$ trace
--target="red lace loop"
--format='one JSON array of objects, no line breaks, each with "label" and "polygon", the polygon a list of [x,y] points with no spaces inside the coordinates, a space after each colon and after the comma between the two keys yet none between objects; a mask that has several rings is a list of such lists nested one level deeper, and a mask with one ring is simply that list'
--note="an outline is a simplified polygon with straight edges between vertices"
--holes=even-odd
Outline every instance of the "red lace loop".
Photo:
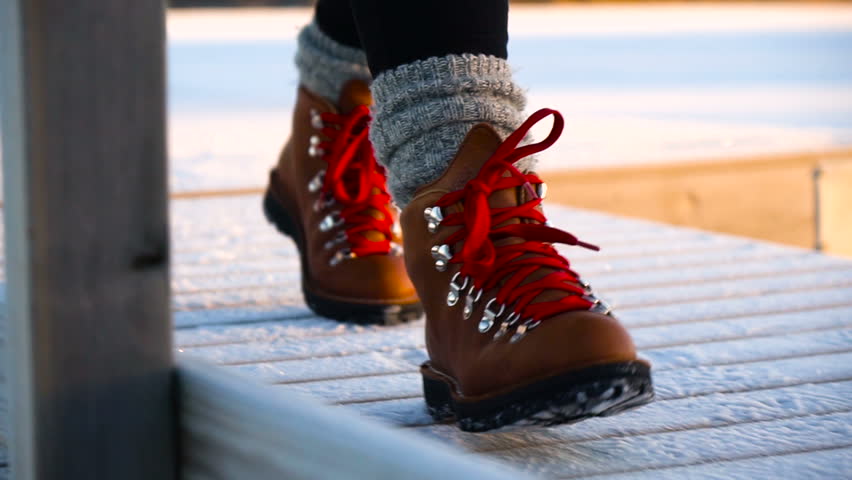
[{"label": "red lace loop", "polygon": [[[387,191],[385,170],[376,162],[368,137],[369,109],[361,104],[345,115],[325,112],[320,115],[324,125],[321,132],[330,140],[317,144],[324,152],[323,159],[328,163],[321,192],[327,198],[331,196],[340,207],[340,215],[344,222],[345,233],[352,252],[358,256],[363,256],[389,253],[391,247],[393,219],[390,209],[391,197]],[[364,234],[371,231],[382,234],[383,240],[372,240]]]},{"label": "red lace loop", "polygon": [[[537,175],[521,173],[513,164],[519,160],[550,147],[560,136],[565,122],[559,112],[549,109],[543,109],[536,112],[502,143],[476,176],[463,189],[444,195],[436,204],[442,208],[459,203],[463,204],[463,211],[446,215],[441,225],[462,227],[447,238],[446,243],[452,245],[463,241],[462,249],[449,262],[462,265],[461,275],[472,278],[474,288],[485,291],[498,287],[496,302],[510,307],[523,318],[542,320],[567,311],[589,309],[593,303],[583,297],[586,292],[579,284],[578,275],[570,269],[570,262],[560,255],[551,244],[560,243],[598,250],[596,246],[581,241],[570,233],[544,225],[546,219],[543,213],[536,209],[541,203],[532,186],[543,183]],[[528,190],[532,199],[516,206],[496,208],[489,207],[488,198],[495,191],[520,187]],[[535,123],[552,115],[554,120],[550,134],[541,142],[517,147]],[[566,294],[557,300],[533,302],[545,290],[560,290]],[[544,268],[550,271],[534,281],[527,278]],[[495,246],[495,241],[510,238],[514,240]],[[521,222],[503,224],[516,219]]]}]

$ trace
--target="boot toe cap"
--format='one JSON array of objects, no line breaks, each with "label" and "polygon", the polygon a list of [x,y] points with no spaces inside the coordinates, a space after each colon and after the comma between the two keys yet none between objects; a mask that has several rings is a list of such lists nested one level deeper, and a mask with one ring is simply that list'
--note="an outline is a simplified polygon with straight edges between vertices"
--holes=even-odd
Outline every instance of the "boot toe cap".
[{"label": "boot toe cap", "polygon": [[481,351],[479,361],[460,379],[465,395],[479,396],[499,393],[554,376],[581,370],[592,366],[634,361],[637,357],[635,346],[627,330],[613,317],[589,311],[569,312],[546,320],[514,344],[507,338],[495,341]]}]

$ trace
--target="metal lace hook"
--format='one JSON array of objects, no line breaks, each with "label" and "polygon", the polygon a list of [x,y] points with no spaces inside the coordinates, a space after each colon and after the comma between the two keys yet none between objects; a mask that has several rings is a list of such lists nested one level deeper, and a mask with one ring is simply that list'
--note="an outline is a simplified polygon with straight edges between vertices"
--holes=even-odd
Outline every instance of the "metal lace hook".
[{"label": "metal lace hook", "polygon": [[497,312],[492,311],[490,307],[497,299],[491,299],[486,305],[483,316],[478,325],[478,330],[482,333],[489,331],[494,324],[496,319],[505,312],[505,305],[501,304]]},{"label": "metal lace hook", "polygon": [[458,278],[461,274],[461,272],[456,272],[452,278],[450,284],[450,288],[449,292],[447,296],[447,305],[452,306],[456,305],[461,296],[461,291],[466,288],[470,280],[469,277],[463,277],[461,285],[457,284],[456,282]]}]

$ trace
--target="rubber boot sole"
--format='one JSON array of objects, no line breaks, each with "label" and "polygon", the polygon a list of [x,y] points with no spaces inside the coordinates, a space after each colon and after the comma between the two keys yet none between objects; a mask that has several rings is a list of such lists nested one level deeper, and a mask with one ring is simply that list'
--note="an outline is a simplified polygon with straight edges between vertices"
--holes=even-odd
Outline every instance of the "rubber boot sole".
[{"label": "rubber boot sole", "polygon": [[271,193],[267,190],[263,203],[264,214],[269,222],[280,232],[294,240],[300,255],[302,274],[302,291],[307,304],[312,311],[321,316],[344,322],[364,325],[368,324],[393,325],[416,320],[423,315],[422,303],[402,304],[365,304],[345,302],[328,298],[310,291],[306,286],[305,281],[307,277],[306,266],[306,251],[303,233],[299,225]]},{"label": "rubber boot sole", "polygon": [[591,417],[612,415],[647,404],[653,400],[654,394],[649,366],[641,360],[595,366],[553,377],[525,386],[504,394],[475,401],[466,401],[453,392],[458,391],[452,379],[436,370],[427,362],[421,366],[425,399],[429,412],[436,421],[456,421],[460,429],[471,432],[480,432],[508,427],[537,426],[551,426],[577,422]]}]

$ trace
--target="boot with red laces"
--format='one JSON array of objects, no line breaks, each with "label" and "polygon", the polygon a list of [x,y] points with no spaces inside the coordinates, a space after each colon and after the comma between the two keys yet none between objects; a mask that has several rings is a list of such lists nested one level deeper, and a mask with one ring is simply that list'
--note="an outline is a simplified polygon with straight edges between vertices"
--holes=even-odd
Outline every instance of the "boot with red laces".
[{"label": "boot with red laces", "polygon": [[[521,172],[512,164],[552,145],[561,133],[564,123],[560,113],[547,109],[536,112],[504,142],[490,126],[480,123],[470,131],[443,177],[420,189],[401,215],[407,268],[426,310],[426,340],[429,360],[421,366],[427,408],[437,420],[455,419],[464,431],[484,431],[511,425],[555,425],[615,413],[647,403],[654,397],[648,362],[638,359],[633,342],[610,308],[599,299],[552,245],[559,243],[598,250],[568,233],[548,226],[541,205],[545,191],[544,184],[536,174]],[[518,146],[533,125],[548,116],[554,116],[554,128],[545,140],[534,145]]]},{"label": "boot with red laces", "polygon": [[269,221],[296,242],[301,258],[303,293],[308,306],[319,315],[346,322],[392,324],[419,318],[423,309],[406,273],[402,252],[402,240],[396,232],[396,213],[387,190],[385,171],[376,163],[368,136],[370,92],[365,82],[354,80],[344,86],[339,102],[334,105],[304,88],[300,88],[293,118],[293,131],[281,154],[277,167],[272,170],[264,202],[264,211]]}]

